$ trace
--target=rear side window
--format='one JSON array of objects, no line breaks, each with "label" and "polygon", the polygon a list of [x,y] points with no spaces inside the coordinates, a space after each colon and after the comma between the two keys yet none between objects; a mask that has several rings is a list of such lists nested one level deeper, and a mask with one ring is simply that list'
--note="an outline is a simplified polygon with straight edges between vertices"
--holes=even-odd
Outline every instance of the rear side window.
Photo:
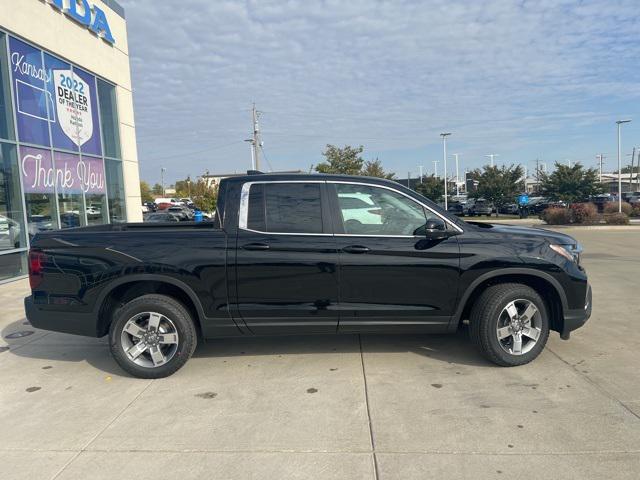
[{"label": "rear side window", "polygon": [[320,184],[288,183],[270,183],[266,184],[255,184],[251,186],[249,193],[247,219],[247,227],[252,230],[262,231],[272,233],[323,233]]}]

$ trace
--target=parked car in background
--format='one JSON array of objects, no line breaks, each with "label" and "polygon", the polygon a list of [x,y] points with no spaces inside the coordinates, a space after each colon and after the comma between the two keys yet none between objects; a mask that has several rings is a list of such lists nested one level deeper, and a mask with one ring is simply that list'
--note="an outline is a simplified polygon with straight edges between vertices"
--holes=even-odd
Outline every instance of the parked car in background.
[{"label": "parked car in background", "polygon": [[498,207],[498,213],[512,215],[517,215],[519,212],[519,206],[515,203],[508,203]]},{"label": "parked car in background", "polygon": [[462,203],[458,202],[449,202],[447,207],[447,211],[451,214],[459,216],[463,216],[464,214],[464,208]]},{"label": "parked car in background", "polygon": [[192,220],[194,216],[193,211],[184,205],[178,205],[172,206],[165,211],[174,215],[181,221],[185,221]]},{"label": "parked car in background", "polygon": [[149,213],[150,211],[148,207],[144,204],[141,205],[141,210],[143,214]]},{"label": "parked car in background", "polygon": [[154,202],[156,205],[163,204],[167,203],[165,204],[177,205],[180,203],[178,199],[171,197],[164,198],[160,197],[161,198],[156,198],[155,197]]},{"label": "parked car in background", "polygon": [[144,202],[143,205],[145,205],[148,209],[149,212],[155,212],[157,209],[157,207],[155,203],[153,202]]},{"label": "parked car in background", "polygon": [[144,217],[144,222],[150,222],[154,223],[163,222],[177,222],[181,220],[177,216],[167,212],[168,213],[150,213]]},{"label": "parked car in background", "polygon": [[480,216],[482,215],[491,216],[493,210],[493,206],[486,200],[482,198],[472,199],[474,198],[468,200],[464,208],[464,214],[470,216]]}]

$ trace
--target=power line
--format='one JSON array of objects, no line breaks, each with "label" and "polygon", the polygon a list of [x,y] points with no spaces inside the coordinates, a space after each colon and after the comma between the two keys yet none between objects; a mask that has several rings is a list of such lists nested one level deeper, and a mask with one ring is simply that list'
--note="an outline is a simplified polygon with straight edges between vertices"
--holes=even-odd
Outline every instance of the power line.
[{"label": "power line", "polygon": [[242,143],[241,141],[236,141],[225,144],[216,146],[210,146],[206,148],[189,152],[182,152],[162,157],[156,157],[149,159],[143,159],[145,160],[154,161],[170,159],[178,158],[182,158],[186,156],[207,152],[214,150],[222,149],[235,144]]}]

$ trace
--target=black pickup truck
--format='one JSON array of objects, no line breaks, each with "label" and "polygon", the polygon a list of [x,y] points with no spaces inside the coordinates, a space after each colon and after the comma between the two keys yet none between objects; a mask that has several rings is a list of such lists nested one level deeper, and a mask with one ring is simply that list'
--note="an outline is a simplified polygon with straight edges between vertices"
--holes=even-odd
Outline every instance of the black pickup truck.
[{"label": "black pickup truck", "polygon": [[25,299],[26,317],[37,328],[97,337],[108,335],[112,354],[123,369],[137,377],[154,378],[170,375],[184,365],[194,351],[198,338],[253,335],[364,333],[451,333],[468,321],[471,338],[485,357],[502,367],[528,363],[541,352],[552,329],[567,340],[570,332],[584,324],[591,314],[591,291],[580,261],[581,246],[570,236],[545,230],[464,222],[415,192],[392,181],[363,177],[320,175],[283,175],[253,174],[221,181],[216,215],[212,222],[114,224],[39,233],[33,240],[29,258],[31,295]]}]

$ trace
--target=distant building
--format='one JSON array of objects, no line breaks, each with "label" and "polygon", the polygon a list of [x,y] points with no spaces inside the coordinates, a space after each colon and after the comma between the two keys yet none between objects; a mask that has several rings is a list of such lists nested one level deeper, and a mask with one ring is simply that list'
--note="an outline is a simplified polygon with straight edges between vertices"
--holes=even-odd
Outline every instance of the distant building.
[{"label": "distant building", "polygon": [[[639,177],[638,173],[629,174],[624,172],[621,176],[622,184],[622,192],[640,191],[639,181]],[[604,189],[604,193],[618,194],[618,173],[602,173],[602,184]]]}]

